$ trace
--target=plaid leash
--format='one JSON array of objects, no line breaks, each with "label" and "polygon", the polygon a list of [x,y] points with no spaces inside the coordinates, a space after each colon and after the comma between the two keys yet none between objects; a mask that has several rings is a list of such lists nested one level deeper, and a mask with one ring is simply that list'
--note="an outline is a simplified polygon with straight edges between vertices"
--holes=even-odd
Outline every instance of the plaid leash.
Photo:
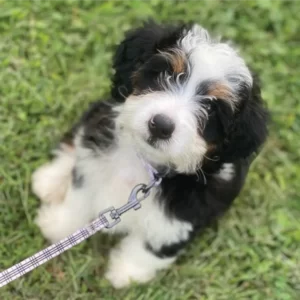
[{"label": "plaid leash", "polygon": [[[98,218],[85,227],[80,229],[74,233],[60,241],[44,249],[13,266],[1,272],[0,273],[0,288],[31,271],[55,257],[59,255],[90,237],[92,235],[104,228],[111,228],[121,221],[120,216],[124,213],[133,208],[135,210],[141,208],[140,202],[145,199],[150,195],[151,189],[159,185],[162,179],[153,167],[147,164],[148,165],[147,169],[151,179],[148,185],[144,184],[139,184],[133,188],[126,204],[117,209],[112,207],[106,209],[99,214]],[[110,220],[105,216],[109,213]]]},{"label": "plaid leash", "polygon": [[84,228],[80,229],[73,234],[58,242],[44,249],[32,256],[26,259],[4,271],[0,273],[0,288],[6,285],[10,282],[22,276],[41,265],[64,252],[74,246],[80,243],[103,228],[107,227],[109,223],[105,216],[101,216]]}]

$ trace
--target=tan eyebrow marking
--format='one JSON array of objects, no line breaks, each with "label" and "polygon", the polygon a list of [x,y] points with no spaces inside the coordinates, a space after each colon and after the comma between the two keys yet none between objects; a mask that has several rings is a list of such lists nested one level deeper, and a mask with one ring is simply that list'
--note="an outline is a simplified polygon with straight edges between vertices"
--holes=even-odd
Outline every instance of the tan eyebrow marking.
[{"label": "tan eyebrow marking", "polygon": [[168,52],[160,52],[161,54],[162,55],[168,59],[171,64],[172,68],[174,73],[183,73],[185,72],[186,64],[187,64],[186,59],[186,55],[182,50],[178,49],[173,49]]},{"label": "tan eyebrow marking", "polygon": [[215,83],[210,86],[208,93],[209,96],[213,96],[217,98],[227,99],[233,97],[231,89],[226,84],[222,83]]},{"label": "tan eyebrow marking", "polygon": [[236,103],[238,99],[237,99],[232,90],[230,86],[225,83],[221,82],[215,82],[217,83],[213,83],[209,86],[207,95],[214,97],[218,99],[223,100],[229,103],[233,110],[234,108]]},{"label": "tan eyebrow marking", "polygon": [[183,73],[185,70],[185,65],[186,65],[185,61],[185,57],[182,56],[184,55],[178,55],[177,53],[174,55],[172,55],[171,62],[173,70],[176,73]]}]

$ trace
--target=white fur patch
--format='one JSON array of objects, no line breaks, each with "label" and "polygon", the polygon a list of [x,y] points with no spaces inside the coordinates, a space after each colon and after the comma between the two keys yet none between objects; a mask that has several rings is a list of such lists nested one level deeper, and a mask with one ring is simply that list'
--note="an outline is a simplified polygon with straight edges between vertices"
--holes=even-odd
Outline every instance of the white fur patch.
[{"label": "white fur patch", "polygon": [[[236,82],[229,82],[233,89],[237,89],[240,82],[245,82],[248,86],[252,86],[252,76],[243,59],[239,56],[237,51],[228,44],[211,39],[208,32],[199,25],[195,25],[191,30],[187,32],[183,39],[178,42],[180,47],[189,55],[192,65],[192,75],[188,85],[191,86],[195,86],[204,80],[209,80],[224,81],[228,77],[234,78]],[[188,89],[192,91],[192,88]]]},{"label": "white fur patch", "polygon": [[174,262],[175,258],[163,259],[158,258],[145,249],[144,241],[143,237],[139,236],[130,235],[123,240],[118,248],[114,249],[111,253],[109,267],[105,276],[112,284],[116,288],[121,288],[126,286],[133,282],[145,283],[153,278],[158,270],[164,269]]},{"label": "white fur patch", "polygon": [[235,173],[234,164],[230,163],[224,163],[221,168],[220,172],[217,174],[215,176],[223,180],[228,181],[232,180],[235,175]]},{"label": "white fur patch", "polygon": [[66,192],[70,183],[71,179],[71,173],[73,168],[75,164],[75,153],[70,148],[66,147],[62,150],[56,150],[56,158],[49,163],[43,165],[34,172],[32,176],[32,189],[35,194],[40,198],[40,200],[46,203],[58,203],[64,200]]}]

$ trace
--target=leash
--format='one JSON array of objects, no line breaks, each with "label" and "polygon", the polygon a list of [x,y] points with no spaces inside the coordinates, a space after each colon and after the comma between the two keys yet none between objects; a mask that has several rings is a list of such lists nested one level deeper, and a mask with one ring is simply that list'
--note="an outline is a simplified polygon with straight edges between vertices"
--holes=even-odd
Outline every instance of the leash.
[{"label": "leash", "polygon": [[44,249],[13,266],[1,272],[0,273],[0,287],[4,286],[57,256],[85,240],[102,229],[106,228],[108,229],[113,227],[122,220],[119,216],[132,209],[136,210],[141,208],[141,201],[147,198],[150,194],[152,188],[156,187],[160,184],[162,179],[154,168],[143,160],[142,161],[149,174],[151,179],[148,184],[139,184],[134,187],[129,195],[128,202],[124,205],[116,209],[112,206],[100,212],[97,218],[88,225],[82,228],[60,241]]}]

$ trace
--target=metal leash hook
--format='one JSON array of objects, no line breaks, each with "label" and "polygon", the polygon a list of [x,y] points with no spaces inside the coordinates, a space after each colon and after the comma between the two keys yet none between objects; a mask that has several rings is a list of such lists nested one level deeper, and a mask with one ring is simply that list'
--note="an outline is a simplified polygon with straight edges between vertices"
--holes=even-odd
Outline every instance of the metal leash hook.
[{"label": "metal leash hook", "polygon": [[141,206],[140,202],[145,199],[150,195],[151,189],[157,186],[161,183],[162,178],[160,177],[156,174],[154,174],[154,177],[148,185],[144,184],[139,184],[134,187],[131,192],[128,199],[128,202],[124,205],[117,209],[113,207],[110,207],[102,211],[99,215],[99,217],[106,217],[105,214],[110,213],[110,218],[114,221],[110,222],[108,221],[106,228],[111,228],[121,221],[121,220],[120,216],[124,213],[133,208],[135,210],[136,210],[142,207]]}]

